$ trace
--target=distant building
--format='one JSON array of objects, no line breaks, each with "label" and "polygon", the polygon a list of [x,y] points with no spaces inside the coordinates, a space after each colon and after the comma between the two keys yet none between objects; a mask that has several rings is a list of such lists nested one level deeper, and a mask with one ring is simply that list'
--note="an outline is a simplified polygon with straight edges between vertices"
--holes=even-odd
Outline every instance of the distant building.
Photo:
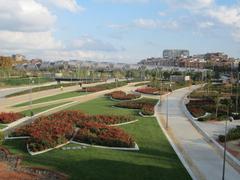
[{"label": "distant building", "polygon": [[18,54],[14,54],[16,55],[12,55],[12,58],[17,62],[21,62],[26,60],[26,57],[24,55]]},{"label": "distant building", "polygon": [[12,57],[4,56],[0,56],[0,67],[4,68],[8,67],[12,67],[14,62],[14,59]]},{"label": "distant building", "polygon": [[189,50],[173,49],[166,49],[168,50],[164,50],[163,53],[163,58],[168,59],[176,59],[182,57],[188,57],[190,54]]},{"label": "distant building", "polygon": [[180,82],[189,81],[190,80],[190,76],[178,75],[171,75],[170,77],[170,81],[173,82]]}]

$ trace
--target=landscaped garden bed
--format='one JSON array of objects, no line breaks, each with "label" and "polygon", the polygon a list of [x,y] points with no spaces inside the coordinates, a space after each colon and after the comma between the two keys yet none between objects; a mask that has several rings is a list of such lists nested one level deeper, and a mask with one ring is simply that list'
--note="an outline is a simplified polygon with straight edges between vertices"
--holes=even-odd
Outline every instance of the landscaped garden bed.
[{"label": "landscaped garden bed", "polygon": [[[226,141],[230,141],[240,139],[240,128],[238,125],[238,127],[230,129],[227,134],[226,137]],[[219,139],[220,142],[225,142],[225,135],[219,135],[218,139]]]},{"label": "landscaped garden bed", "polygon": [[[135,119],[130,116],[126,116],[94,115],[88,115],[83,113],[79,111],[63,111],[49,116],[37,118],[33,123],[17,129],[10,136],[17,137],[27,136],[31,137],[28,140],[27,145],[30,152],[37,152],[42,151],[53,148],[66,143],[72,139],[75,131],[76,131],[75,127],[79,127],[81,131],[83,127],[86,131],[85,125],[88,125],[85,123],[89,123],[93,129],[106,128],[100,133],[95,135],[96,140],[100,139],[101,144],[98,145],[108,144],[108,141],[111,141],[111,139],[105,139],[103,135],[108,135],[108,132],[112,133],[116,131],[116,134],[112,134],[113,137],[109,133],[109,138],[117,138],[117,135],[127,135],[121,130],[115,127],[106,126],[109,125],[116,124],[133,121]],[[120,142],[125,142],[125,139],[119,139]],[[77,134],[81,134],[82,133],[77,131]],[[99,141],[94,141],[95,144]],[[94,124],[97,127],[93,127]],[[129,145],[125,147],[130,147]],[[106,140],[106,144],[104,141]],[[114,140],[117,141],[117,139]]]},{"label": "landscaped garden bed", "polygon": [[[203,98],[191,99],[187,105],[186,103],[186,106],[188,110],[194,117],[198,118],[198,121],[220,121],[223,119],[220,117],[227,115],[228,113],[228,108],[225,103],[224,100],[219,100],[218,104],[215,102],[213,97],[207,97],[209,98],[204,97]],[[216,110],[217,112],[217,117],[216,114]],[[206,115],[207,114],[209,115]]]},{"label": "landscaped garden bed", "polygon": [[147,116],[151,116],[154,115],[154,107],[157,102],[157,100],[153,99],[148,99],[144,98],[144,99],[128,101],[124,102],[121,102],[114,105],[117,107],[133,109],[140,109],[142,114]]},{"label": "landscaped garden bed", "polygon": [[135,94],[128,94],[122,91],[116,91],[106,94],[105,95],[105,96],[110,97],[113,99],[120,100],[131,100],[136,99],[141,97],[141,95]]},{"label": "landscaped garden bed", "polygon": [[80,124],[79,126],[79,130],[75,136],[73,140],[79,142],[81,142],[89,144],[94,144],[103,146],[116,147],[126,147],[131,148],[135,146],[134,139],[122,130],[118,128],[112,127],[102,124],[94,122],[85,122]]},{"label": "landscaped garden bed", "polygon": [[[15,154],[19,155],[22,159],[23,163],[32,166],[39,166],[51,169],[55,169],[68,175],[69,175],[69,179],[90,179],[100,180],[105,179],[114,179],[114,177],[118,177],[118,179],[130,180],[135,179],[143,180],[148,179],[156,179],[156,177],[160,177],[163,179],[181,179],[190,180],[191,178],[161,130],[155,118],[152,117],[144,118],[138,116],[135,110],[120,108],[110,108],[118,102],[111,101],[109,98],[102,97],[83,103],[74,106],[67,109],[81,111],[85,113],[94,115],[99,114],[107,115],[108,114],[133,116],[140,120],[133,124],[128,124],[120,127],[133,136],[140,148],[138,152],[115,150],[109,150],[95,146],[88,146],[91,147],[98,147],[96,148],[83,148],[75,150],[63,150],[61,148],[35,156],[29,157],[29,154],[26,150],[26,140],[6,140],[3,145],[5,147]],[[82,143],[78,145],[71,143],[63,147],[66,148],[79,146],[83,147]],[[166,169],[161,167],[170,167]]]},{"label": "landscaped garden bed", "polygon": [[2,124],[6,124],[11,123],[19,119],[23,118],[23,115],[20,113],[9,112],[5,113],[7,112],[3,112],[1,113],[0,114],[0,123]]},{"label": "landscaped garden bed", "polygon": [[140,88],[136,89],[136,93],[137,92],[145,94],[158,95],[160,95],[160,90],[158,88],[152,87],[142,87],[144,88]]}]

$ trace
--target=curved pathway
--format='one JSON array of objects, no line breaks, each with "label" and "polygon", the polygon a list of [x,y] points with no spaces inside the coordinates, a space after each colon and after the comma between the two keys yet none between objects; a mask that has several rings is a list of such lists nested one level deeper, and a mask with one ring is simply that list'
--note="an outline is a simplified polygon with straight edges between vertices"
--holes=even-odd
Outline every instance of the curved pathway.
[{"label": "curved pathway", "polygon": [[[223,158],[213,146],[208,142],[204,138],[192,125],[186,116],[181,108],[182,101],[185,95],[192,91],[194,89],[198,88],[198,86],[192,86],[192,88],[185,88],[174,91],[168,98],[168,104],[165,97],[164,99],[163,97],[161,105],[156,108],[156,115],[159,122],[165,127],[167,107],[168,107],[168,122],[168,126],[167,133],[177,147],[186,163],[193,173],[196,179],[201,179],[218,180],[222,179],[222,170]],[[231,166],[226,161],[226,173],[225,180],[235,180],[240,179],[240,174]]]}]

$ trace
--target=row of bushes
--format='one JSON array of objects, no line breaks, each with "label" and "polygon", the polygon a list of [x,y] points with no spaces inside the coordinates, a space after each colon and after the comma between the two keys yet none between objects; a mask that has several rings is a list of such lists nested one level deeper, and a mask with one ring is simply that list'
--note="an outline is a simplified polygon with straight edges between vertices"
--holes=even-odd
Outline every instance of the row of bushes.
[{"label": "row of bushes", "polygon": [[[76,85],[76,83],[65,83],[63,84],[58,84],[46,86],[42,86],[33,88],[32,89],[33,94],[34,92],[38,92],[52,89],[56,89],[62,87],[68,87]],[[18,96],[26,94],[30,93],[29,92],[29,90],[26,90],[18,92],[5,96],[7,97],[11,97]]]},{"label": "row of bushes", "polygon": [[157,100],[153,99],[144,99],[146,98],[143,99],[130,101],[117,103],[115,106],[118,107],[133,109],[140,109],[143,115],[153,115],[154,113],[154,107],[157,102]]},{"label": "row of bushes", "polygon": [[98,85],[91,87],[85,87],[78,91],[83,92],[97,92],[105,90],[112,89],[118,87],[124,86],[128,84],[126,83],[128,82],[122,81],[121,82],[104,84]]},{"label": "row of bushes", "polygon": [[[235,127],[237,128],[233,128],[229,130],[226,136],[226,141],[237,140],[235,139],[240,139],[240,127]],[[220,142],[225,142],[225,135],[219,135],[219,137],[218,137]]]},{"label": "row of bushes", "polygon": [[17,120],[22,118],[24,116],[20,113],[8,112],[9,113],[3,112],[1,113],[0,114],[0,123],[5,124],[11,123]]},{"label": "row of bushes", "polygon": [[140,88],[136,89],[136,92],[147,94],[156,95],[160,95],[160,92],[158,88],[152,87],[142,87],[144,88]]},{"label": "row of bushes", "polygon": [[105,96],[110,97],[114,99],[121,100],[131,100],[136,99],[140,97],[141,97],[141,95],[133,94],[126,94],[125,92],[121,91],[116,91],[106,94],[105,95]]},{"label": "row of bushes", "polygon": [[[106,133],[115,131],[117,132],[121,132],[121,130],[117,128],[109,127],[106,125],[112,124],[116,124],[124,122],[132,121],[134,117],[126,116],[112,116],[96,115],[90,116],[92,115],[87,115],[79,111],[64,111],[48,116],[41,117],[34,121],[33,123],[17,129],[10,135],[15,137],[24,136],[30,136],[30,139],[28,141],[28,145],[31,151],[35,152],[44,150],[49,148],[53,148],[60,144],[62,144],[66,142],[72,138],[74,133],[75,127],[79,127],[80,129],[78,133],[83,133],[80,128],[84,129],[84,133],[87,132],[85,125],[86,123],[90,123],[92,125],[98,125],[95,127],[90,126],[93,129],[98,129],[98,126],[102,127],[108,127]],[[94,143],[102,141],[100,145],[104,144],[101,134],[96,134]],[[123,139],[119,139],[120,142],[123,141],[125,142],[125,136],[123,136]],[[118,147],[118,143],[114,145]],[[86,134],[85,138],[88,137]],[[88,130],[91,131],[91,129]],[[99,139],[99,141],[96,140]]]}]

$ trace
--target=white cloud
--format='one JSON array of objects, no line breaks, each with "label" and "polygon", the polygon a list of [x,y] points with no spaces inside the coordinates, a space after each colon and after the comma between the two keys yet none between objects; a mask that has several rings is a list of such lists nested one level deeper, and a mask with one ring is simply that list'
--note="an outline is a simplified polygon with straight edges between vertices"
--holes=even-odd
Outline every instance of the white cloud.
[{"label": "white cloud", "polygon": [[213,27],[215,24],[214,23],[209,21],[204,21],[206,22],[202,22],[198,23],[198,27],[205,29]]},{"label": "white cloud", "polygon": [[[49,2],[56,6],[60,8],[65,9],[71,12],[77,12],[81,11],[80,12],[84,10],[84,8],[78,4],[76,0],[49,0]],[[39,1],[44,1],[42,0],[41,0]]]},{"label": "white cloud", "polygon": [[123,53],[109,52],[105,52],[91,51],[73,50],[68,50],[56,51],[52,50],[50,51],[46,51],[39,55],[37,56],[44,59],[53,60],[59,60],[60,57],[60,59],[69,60],[85,60],[104,61],[109,61],[114,62],[119,61],[117,62],[122,62],[127,59],[131,59],[130,58],[123,55],[121,54]]},{"label": "white cloud", "polygon": [[158,12],[158,15],[163,17],[164,16],[168,15],[167,14],[166,12]]},{"label": "white cloud", "polygon": [[237,28],[240,28],[240,7],[237,6],[233,7],[220,6],[220,7],[213,8],[208,10],[207,13],[209,16],[215,19],[221,23],[223,24]]},{"label": "white cloud", "polygon": [[20,32],[4,31],[0,31],[0,35],[1,49],[10,50],[13,52],[16,50],[37,50],[56,49],[63,48],[63,46],[60,41],[56,41],[53,36],[51,32]]},{"label": "white cloud", "polygon": [[0,30],[17,31],[42,31],[49,30],[53,25],[56,19],[56,15],[55,17],[47,8],[33,0],[16,0],[12,1],[6,0],[0,0]]},{"label": "white cloud", "polygon": [[184,8],[192,10],[196,10],[206,8],[212,6],[214,4],[215,0],[180,0],[182,1],[176,0],[162,0],[167,3],[173,7],[180,8]]},{"label": "white cloud", "polygon": [[107,3],[105,2],[116,3],[146,3],[151,1],[149,0],[94,0],[97,2],[102,2]]},{"label": "white cloud", "polygon": [[83,36],[77,39],[73,40],[71,47],[71,48],[83,50],[92,51],[117,51],[117,50],[111,43],[105,42],[101,40],[93,38],[89,36]]},{"label": "white cloud", "polygon": [[145,19],[141,18],[139,19],[135,19],[133,23],[135,27],[151,29],[155,28],[168,29],[177,29],[179,26],[177,22],[173,20],[163,21],[152,19]]}]

